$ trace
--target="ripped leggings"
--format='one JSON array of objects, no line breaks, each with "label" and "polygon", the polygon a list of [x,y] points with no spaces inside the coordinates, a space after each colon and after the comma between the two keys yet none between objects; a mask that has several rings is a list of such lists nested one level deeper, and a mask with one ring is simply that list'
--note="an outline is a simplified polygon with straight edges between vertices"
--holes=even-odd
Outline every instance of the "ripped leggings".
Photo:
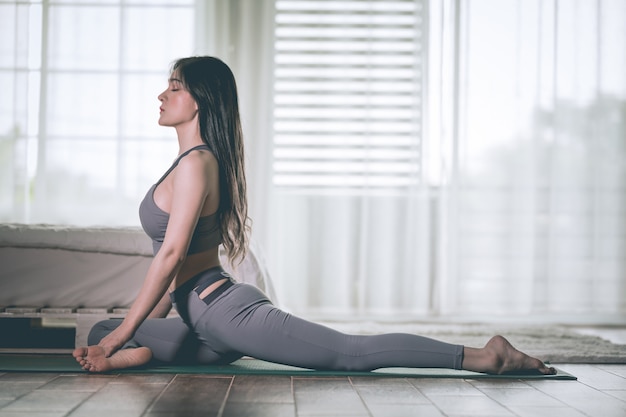
[{"label": "ripped leggings", "polygon": [[[375,335],[349,335],[321,325],[298,318],[275,307],[260,290],[253,286],[229,281],[203,300],[198,295],[199,291],[180,288],[170,294],[180,317],[155,319],[147,319],[138,329],[126,348],[142,346],[151,348],[155,360],[170,363],[188,363],[221,364],[233,362],[244,355],[267,361],[305,368],[325,370],[367,371],[387,367],[442,368],[461,369],[463,358],[463,346],[450,344],[412,334],[394,333]],[[112,319],[97,323],[91,330],[88,341],[90,345],[96,344],[120,324],[121,320]],[[204,272],[205,283],[220,277],[206,278],[210,274],[224,274],[221,269]]]}]

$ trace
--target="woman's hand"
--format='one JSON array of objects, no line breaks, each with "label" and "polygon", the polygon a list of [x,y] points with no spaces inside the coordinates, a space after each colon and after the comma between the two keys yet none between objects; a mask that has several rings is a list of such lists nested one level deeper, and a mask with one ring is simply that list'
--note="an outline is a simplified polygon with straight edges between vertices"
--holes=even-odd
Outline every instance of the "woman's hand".
[{"label": "woman's hand", "polygon": [[105,357],[109,357],[123,346],[127,341],[131,339],[132,335],[125,328],[123,324],[101,339],[102,340],[97,344],[104,349]]}]

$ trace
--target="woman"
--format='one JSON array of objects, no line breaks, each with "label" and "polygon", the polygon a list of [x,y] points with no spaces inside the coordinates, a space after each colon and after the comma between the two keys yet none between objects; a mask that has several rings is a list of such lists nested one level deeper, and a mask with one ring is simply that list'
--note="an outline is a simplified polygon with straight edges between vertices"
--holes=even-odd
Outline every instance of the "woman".
[{"label": "woman", "polygon": [[[179,156],[159,181],[150,188],[140,207],[140,218],[145,231],[153,240],[154,257],[138,297],[123,320],[106,320],[95,325],[90,334],[88,347],[77,348],[72,354],[85,370],[99,372],[142,365],[153,359],[166,362],[229,363],[245,355],[264,360],[312,369],[353,370],[367,371],[383,367],[441,367],[495,373],[533,369],[545,374],[554,374],[555,370],[514,348],[502,336],[495,336],[481,349],[449,344],[415,335],[397,333],[368,336],[349,335],[297,318],[278,309],[255,287],[234,282],[221,268],[218,253],[218,245],[223,243],[232,264],[246,255],[248,226],[243,146],[235,81],[229,68],[220,60],[210,57],[192,57],[179,60],[173,66],[167,90],[158,96],[161,102],[159,124],[174,127],[178,136]],[[173,302],[180,317],[165,318]]]}]

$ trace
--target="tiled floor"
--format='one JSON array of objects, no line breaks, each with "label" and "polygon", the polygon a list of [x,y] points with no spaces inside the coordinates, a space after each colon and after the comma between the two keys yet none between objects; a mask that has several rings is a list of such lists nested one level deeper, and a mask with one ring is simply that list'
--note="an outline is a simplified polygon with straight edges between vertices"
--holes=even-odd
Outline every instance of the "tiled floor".
[{"label": "tiled floor", "polygon": [[388,417],[403,416],[459,416],[580,417],[584,416],[613,417],[626,417],[626,365],[579,365],[557,364],[559,368],[577,376],[579,381],[535,380],[503,380],[421,379],[362,377],[322,378],[278,376],[229,376],[145,374],[104,375],[33,373],[0,373],[0,417],[48,417],[59,416],[120,417],[269,416],[273,417],[302,416],[312,417],[317,416],[337,417],[350,416]]}]

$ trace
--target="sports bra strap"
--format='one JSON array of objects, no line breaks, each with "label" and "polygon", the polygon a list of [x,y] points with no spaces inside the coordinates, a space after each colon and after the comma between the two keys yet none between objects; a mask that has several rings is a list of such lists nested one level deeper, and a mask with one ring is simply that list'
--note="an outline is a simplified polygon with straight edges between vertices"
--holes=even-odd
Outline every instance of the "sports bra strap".
[{"label": "sports bra strap", "polygon": [[210,150],[208,146],[206,144],[202,144],[194,147],[184,152],[180,155],[175,160],[170,167],[162,176],[157,182],[155,185],[155,187],[161,183],[178,164],[182,158],[191,152],[195,150],[203,148],[209,150]]}]

